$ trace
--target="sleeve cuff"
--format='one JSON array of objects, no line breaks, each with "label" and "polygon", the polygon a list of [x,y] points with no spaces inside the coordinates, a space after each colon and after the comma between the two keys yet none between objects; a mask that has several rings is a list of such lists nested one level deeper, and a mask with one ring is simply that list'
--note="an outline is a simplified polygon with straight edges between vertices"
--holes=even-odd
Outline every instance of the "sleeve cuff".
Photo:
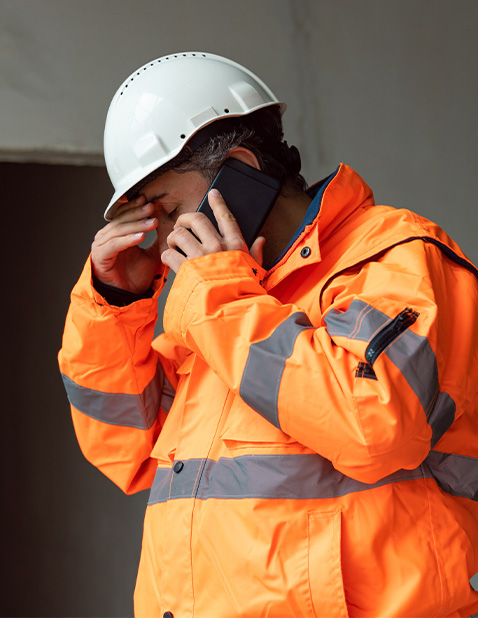
[{"label": "sleeve cuff", "polygon": [[188,347],[185,337],[189,322],[200,316],[203,320],[206,311],[213,313],[219,305],[234,301],[247,296],[254,296],[266,293],[262,286],[262,280],[266,271],[254,261],[250,254],[240,251],[227,251],[201,256],[184,262],[179,269],[167,300],[163,316],[163,323],[165,332],[178,342]]},{"label": "sleeve cuff", "polygon": [[139,300],[150,298],[152,298],[154,294],[154,290],[152,286],[147,290],[140,294],[133,293],[104,283],[97,279],[92,272],[92,283],[95,290],[111,305],[120,307],[129,305]]}]

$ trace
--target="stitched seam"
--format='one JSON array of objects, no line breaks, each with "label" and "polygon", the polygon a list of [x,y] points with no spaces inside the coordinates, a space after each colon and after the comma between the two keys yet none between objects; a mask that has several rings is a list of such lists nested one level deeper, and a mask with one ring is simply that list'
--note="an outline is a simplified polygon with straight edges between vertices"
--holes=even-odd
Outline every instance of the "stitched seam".
[{"label": "stitched seam", "polygon": [[360,313],[358,314],[354,328],[349,336],[349,338],[353,338],[353,336],[359,332],[362,326],[364,320],[367,315],[372,311],[372,307],[370,305],[365,307],[364,307]]},{"label": "stitched seam", "polygon": [[[435,616],[441,616],[444,600],[444,591],[443,580],[445,575],[442,571],[438,556],[438,550],[435,535],[433,523],[432,511],[430,499],[430,493],[428,483],[424,482],[425,488],[427,493],[428,509],[429,513],[430,529],[431,534],[433,543],[433,547],[435,552],[435,559],[437,567],[438,574],[440,582],[440,593],[441,591],[440,605],[437,612],[436,611]],[[419,467],[423,470],[423,464]]]}]

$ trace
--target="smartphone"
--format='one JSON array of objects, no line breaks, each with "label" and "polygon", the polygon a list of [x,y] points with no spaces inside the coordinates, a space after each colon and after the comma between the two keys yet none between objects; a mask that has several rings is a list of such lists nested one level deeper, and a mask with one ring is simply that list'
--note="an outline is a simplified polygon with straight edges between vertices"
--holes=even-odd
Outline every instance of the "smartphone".
[{"label": "smartphone", "polygon": [[[281,185],[278,180],[235,158],[228,158],[220,168],[208,191],[215,188],[220,192],[228,208],[235,217],[248,248],[253,244],[265,222],[281,190]],[[199,206],[197,211],[205,214],[219,232],[218,225],[208,201],[207,193]]]}]

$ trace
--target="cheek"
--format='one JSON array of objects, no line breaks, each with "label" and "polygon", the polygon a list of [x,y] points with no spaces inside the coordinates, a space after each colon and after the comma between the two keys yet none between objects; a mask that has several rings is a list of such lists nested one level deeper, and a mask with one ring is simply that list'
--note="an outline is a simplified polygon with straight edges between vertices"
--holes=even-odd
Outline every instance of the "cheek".
[{"label": "cheek", "polygon": [[158,238],[160,251],[162,252],[168,248],[167,241],[166,241],[168,236],[173,230],[174,226],[174,222],[166,218],[159,217],[159,223],[157,228],[157,232]]}]

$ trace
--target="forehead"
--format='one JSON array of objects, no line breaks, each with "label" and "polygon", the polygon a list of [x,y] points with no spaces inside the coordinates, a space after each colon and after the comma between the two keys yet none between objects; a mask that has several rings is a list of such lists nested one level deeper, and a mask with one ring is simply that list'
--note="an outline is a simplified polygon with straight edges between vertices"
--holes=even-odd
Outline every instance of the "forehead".
[{"label": "forehead", "polygon": [[198,191],[198,190],[206,192],[208,184],[203,176],[198,171],[191,171],[180,173],[173,170],[169,170],[146,185],[142,188],[141,193],[148,199],[170,196],[175,197],[179,195],[186,194]]}]

